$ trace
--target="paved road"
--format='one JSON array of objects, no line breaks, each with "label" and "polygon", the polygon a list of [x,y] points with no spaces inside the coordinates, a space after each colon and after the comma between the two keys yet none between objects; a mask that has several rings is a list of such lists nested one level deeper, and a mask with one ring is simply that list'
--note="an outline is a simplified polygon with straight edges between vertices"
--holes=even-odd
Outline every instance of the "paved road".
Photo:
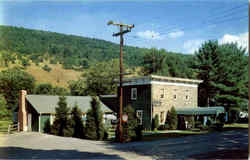
[{"label": "paved road", "polygon": [[205,135],[198,135],[179,138],[174,138],[148,142],[136,142],[121,144],[98,141],[82,140],[74,138],[68,138],[36,133],[21,133],[8,136],[0,137],[0,160],[1,158],[44,159],[48,158],[57,159],[71,159],[75,158],[82,159],[153,159],[206,159],[225,158],[229,159],[232,158],[241,159],[239,158],[247,159],[248,155],[248,130],[242,130],[223,132],[218,132]]}]

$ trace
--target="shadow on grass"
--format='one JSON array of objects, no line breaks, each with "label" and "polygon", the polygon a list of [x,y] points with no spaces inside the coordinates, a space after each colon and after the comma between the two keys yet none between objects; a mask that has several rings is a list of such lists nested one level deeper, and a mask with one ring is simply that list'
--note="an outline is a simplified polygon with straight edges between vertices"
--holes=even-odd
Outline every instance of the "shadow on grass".
[{"label": "shadow on grass", "polygon": [[35,149],[16,147],[0,147],[0,159],[124,159],[117,155],[108,155],[103,153],[93,152],[83,152],[75,150],[47,150]]}]

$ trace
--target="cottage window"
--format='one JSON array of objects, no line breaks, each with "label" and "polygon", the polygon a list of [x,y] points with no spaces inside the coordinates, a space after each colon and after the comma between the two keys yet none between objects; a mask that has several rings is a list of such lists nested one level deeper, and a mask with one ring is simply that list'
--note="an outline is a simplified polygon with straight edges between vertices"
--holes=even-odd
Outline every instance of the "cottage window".
[{"label": "cottage window", "polygon": [[160,92],[160,97],[163,98],[164,98],[164,89],[161,89]]},{"label": "cottage window", "polygon": [[132,100],[136,100],[137,98],[137,88],[132,88],[131,91],[131,98]]},{"label": "cottage window", "polygon": [[143,114],[143,110],[137,110],[136,113],[138,120],[138,124],[142,125],[142,120]]}]

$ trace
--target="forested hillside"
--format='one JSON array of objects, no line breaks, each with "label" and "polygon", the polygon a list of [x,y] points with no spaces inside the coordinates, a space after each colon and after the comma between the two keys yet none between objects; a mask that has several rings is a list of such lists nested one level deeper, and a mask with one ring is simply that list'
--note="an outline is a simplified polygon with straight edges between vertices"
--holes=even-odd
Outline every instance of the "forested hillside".
[{"label": "forested hillside", "polygon": [[[14,63],[16,58],[20,60],[23,66],[29,66],[29,60],[37,64],[42,62],[45,60],[49,60],[51,64],[61,63],[65,69],[73,69],[77,70],[86,69],[93,63],[110,60],[115,58],[119,58],[119,45],[103,40],[89,38],[44,31],[34,30],[17,27],[5,26],[0,26],[0,51],[2,52],[1,57],[2,62],[6,65],[11,61]],[[193,56],[174,53],[172,52],[165,51],[166,59],[165,63],[169,70],[168,72],[170,76],[189,77],[190,75],[188,70],[191,57]],[[143,66],[143,58],[146,53],[149,52],[149,49],[128,46],[124,46],[124,63],[131,68],[134,67]]]}]

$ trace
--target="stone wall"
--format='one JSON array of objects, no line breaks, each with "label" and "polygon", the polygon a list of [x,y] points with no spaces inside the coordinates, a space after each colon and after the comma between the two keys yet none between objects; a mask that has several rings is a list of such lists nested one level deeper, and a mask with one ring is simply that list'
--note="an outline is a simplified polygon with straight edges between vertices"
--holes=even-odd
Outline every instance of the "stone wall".
[{"label": "stone wall", "polygon": [[180,84],[180,83],[176,85],[174,83],[172,84],[167,84],[161,83],[163,84],[152,84],[152,98],[153,104],[152,102],[153,108],[153,117],[157,114],[158,114],[160,119],[159,119],[161,124],[164,124],[166,119],[167,111],[172,107],[178,108],[189,107],[197,107],[198,97],[198,85],[194,84],[190,85]]}]

